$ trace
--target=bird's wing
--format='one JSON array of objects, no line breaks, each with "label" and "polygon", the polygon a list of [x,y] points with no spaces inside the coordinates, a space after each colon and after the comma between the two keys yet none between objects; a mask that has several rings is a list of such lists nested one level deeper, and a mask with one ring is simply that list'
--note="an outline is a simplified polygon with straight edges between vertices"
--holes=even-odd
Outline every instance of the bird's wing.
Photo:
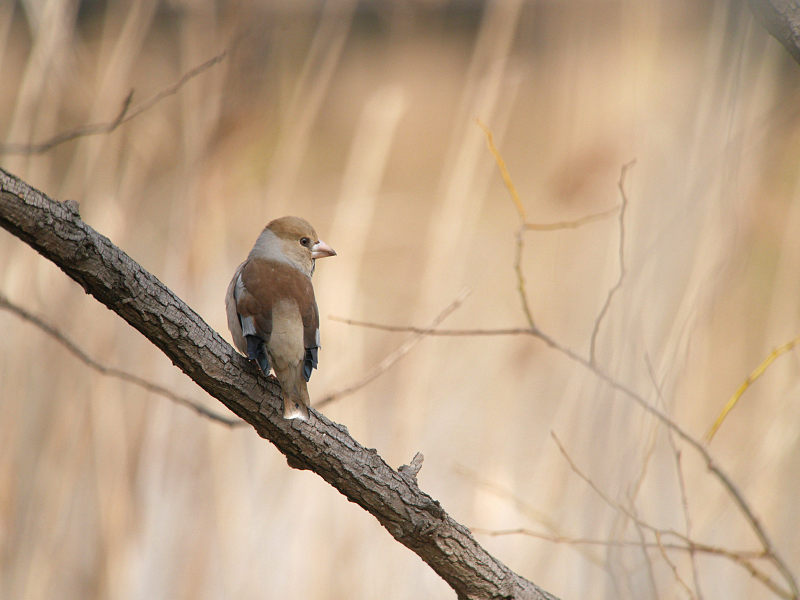
[{"label": "bird's wing", "polygon": [[244,264],[241,274],[241,288],[236,287],[237,309],[242,325],[244,336],[253,335],[268,343],[272,328],[272,308],[279,300],[290,299],[296,303],[302,320],[305,352],[303,367],[304,378],[308,381],[312,370],[318,365],[319,331],[319,315],[310,278],[299,270],[284,262],[257,258],[252,258]]},{"label": "bird's wing", "polygon": [[234,345],[240,352],[247,354],[247,347],[242,328],[242,324],[237,309],[237,293],[236,291],[237,285],[241,285],[241,272],[245,263],[241,263],[236,270],[234,275],[227,289],[225,300],[227,321],[233,339]]},{"label": "bird's wing", "polygon": [[303,367],[303,374],[306,381],[309,381],[313,369],[317,368],[318,362],[318,352],[320,345],[319,314],[312,287],[309,278],[310,300],[303,306],[301,306],[301,313],[304,329],[304,337],[305,353]]}]

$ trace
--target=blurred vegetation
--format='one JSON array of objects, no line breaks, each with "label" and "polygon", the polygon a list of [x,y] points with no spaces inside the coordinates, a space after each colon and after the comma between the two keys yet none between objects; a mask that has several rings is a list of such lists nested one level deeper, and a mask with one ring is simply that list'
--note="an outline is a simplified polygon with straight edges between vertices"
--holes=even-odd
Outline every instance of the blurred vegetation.
[{"label": "blurred vegetation", "polygon": [[[81,137],[40,154],[3,153],[0,165],[56,198],[78,200],[83,218],[167,284],[227,338],[223,297],[230,276],[267,220],[287,213],[305,216],[340,255],[318,267],[314,280],[322,317],[320,368],[309,385],[312,401],[362,378],[407,337],[331,321],[332,316],[403,325],[426,325],[467,286],[473,293],[443,325],[456,328],[524,327],[513,260],[519,219],[476,118],[490,127],[531,223],[578,219],[617,206],[621,165],[637,160],[627,177],[626,274],[597,335],[597,364],[657,405],[699,439],[743,380],[771,351],[800,333],[799,68],[753,20],[743,3],[652,0],[312,2],[303,0],[25,1],[0,3],[0,142],[32,144],[85,124],[113,121],[130,91],[132,111],[223,50],[225,58],[110,133]],[[291,470],[276,451],[246,428],[229,428],[136,387],[95,372],[31,324],[0,310],[0,598],[382,598],[449,597],[449,587],[367,516],[310,473]],[[571,539],[638,540],[633,521],[602,501],[567,463],[549,433],[555,431],[573,461],[604,493],[657,527],[685,532],[688,512],[692,539],[737,551],[759,547],[726,493],[691,451],[680,453],[688,510],[684,510],[674,452],[664,428],[589,372],[531,337],[426,338],[370,385],[325,406],[324,412],[396,467],[424,452],[420,483],[459,521],[485,532],[523,527]],[[557,543],[523,535],[479,536],[488,549],[516,571],[561,597],[625,598],[688,597],[769,598],[775,596],[736,562],[707,554],[696,557],[628,546]],[[773,550],[798,572],[797,498],[800,494],[800,369],[796,350],[781,357],[747,392],[709,446],[772,537]],[[127,370],[218,409],[154,348],[18,239],[0,232],[0,292],[55,326],[93,359]],[[618,223],[612,217],[573,229],[527,232],[522,265],[535,323],[565,346],[587,356],[595,319],[618,275]]]}]

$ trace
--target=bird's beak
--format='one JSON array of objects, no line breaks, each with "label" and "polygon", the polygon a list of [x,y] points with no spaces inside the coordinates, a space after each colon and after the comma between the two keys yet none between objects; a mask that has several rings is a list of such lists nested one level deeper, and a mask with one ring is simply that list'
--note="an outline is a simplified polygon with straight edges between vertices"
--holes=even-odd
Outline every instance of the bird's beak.
[{"label": "bird's beak", "polygon": [[312,246],[312,258],[317,259],[336,255],[336,252],[322,240],[320,240]]}]

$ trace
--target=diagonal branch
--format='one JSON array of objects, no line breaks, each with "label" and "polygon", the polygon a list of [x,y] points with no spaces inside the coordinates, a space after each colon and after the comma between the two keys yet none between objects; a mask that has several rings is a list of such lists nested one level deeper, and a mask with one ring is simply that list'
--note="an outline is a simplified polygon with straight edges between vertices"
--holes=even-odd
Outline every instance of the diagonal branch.
[{"label": "diagonal branch", "polygon": [[[701,546],[694,542],[685,535],[673,529],[659,529],[641,519],[631,510],[610,498],[592,479],[582,472],[567,452],[555,432],[551,431],[551,435],[562,455],[568,463],[572,471],[580,478],[610,507],[626,516],[643,529],[655,535],[662,552],[666,545],[660,541],[660,537],[667,536],[675,537],[687,546],[697,552],[701,547],[708,548],[708,546]],[[791,585],[789,590],[783,588],[766,573],[754,565],[750,557],[760,558],[770,560],[776,567],[779,564],[770,549],[765,548],[762,552],[755,554],[751,552],[738,552],[721,549],[715,553],[728,558],[748,571],[752,577],[758,580],[778,596],[787,600],[793,600],[797,598],[796,588],[793,578],[786,581]]]},{"label": "diagonal branch", "polygon": [[427,335],[450,336],[474,336],[529,335],[535,337],[560,354],[592,373],[600,380],[638,405],[641,409],[650,414],[692,448],[702,459],[707,468],[721,484],[761,544],[766,558],[770,560],[787,583],[789,590],[782,590],[786,597],[794,599],[800,598],[800,591],[793,572],[777,552],[766,531],[734,482],[717,464],[706,447],[666,414],[646,401],[643,396],[599,367],[596,363],[563,345],[538,328],[472,329],[430,329],[408,326],[396,326],[350,320],[343,321],[353,325],[382,330],[400,332],[419,332]]},{"label": "diagonal branch", "polygon": [[[577,537],[573,537],[542,532],[523,527],[496,530],[477,527],[472,527],[471,532],[495,537],[514,536],[521,535],[559,544],[595,546],[606,547],[625,547],[634,548],[643,546],[640,540],[619,539],[604,539]],[[648,549],[658,549],[659,545],[666,549],[685,553],[692,552],[724,557],[734,560],[756,560],[764,558],[763,553],[745,550],[729,550],[725,548],[702,543],[691,540],[684,542],[663,542],[659,544],[655,542],[647,542],[643,545]],[[653,528],[659,535],[663,535],[663,531]]]},{"label": "diagonal branch", "polygon": [[150,98],[131,109],[131,104],[134,92],[130,91],[124,100],[116,117],[112,121],[89,124],[59,133],[44,141],[36,143],[13,143],[0,144],[0,154],[21,155],[43,154],[55,147],[78,138],[95,135],[111,133],[121,125],[144,112],[163,99],[178,92],[183,85],[195,77],[223,60],[227,53],[223,52],[188,71],[176,82],[160,91]]},{"label": "diagonal branch", "polygon": [[412,476],[404,476],[389,466],[375,451],[363,447],[342,427],[312,409],[309,423],[282,419],[280,388],[274,379],[261,376],[256,366],[241,356],[166,286],[98,232],[84,223],[70,204],[56,202],[0,168],[0,225],[57,265],[88,292],[149,339],[198,385],[254,427],[257,433],[277,447],[293,468],[312,470],[349,499],[373,515],[395,539],[412,550],[454,589],[460,599],[496,599],[505,598],[550,599],[554,597],[509,569],[480,546],[468,530],[450,517],[436,500],[421,490]]},{"label": "diagonal branch", "polygon": [[515,256],[514,267],[517,278],[517,287],[522,307],[527,323],[531,329],[535,328],[534,321],[526,290],[526,284],[522,266],[522,259],[524,248],[524,235],[527,217],[526,212],[509,172],[505,162],[494,142],[493,134],[487,125],[478,119],[476,119],[477,124],[483,131],[486,137],[488,147],[494,158],[500,172],[501,176],[514,204],[520,220],[521,225],[516,234]]},{"label": "diagonal branch", "polygon": [[[677,443],[671,430],[667,429],[668,440],[674,456],[676,465],[676,475],[678,481],[684,518],[686,536],[691,538],[692,532],[692,521],[690,516],[687,489],[683,471],[681,450],[678,447]],[[650,379],[657,394],[658,401],[662,408],[666,408],[666,403],[663,396],[662,387],[657,378],[651,361],[649,355],[645,352],[644,359]],[[704,596],[700,587],[700,583],[699,572],[696,557],[696,551],[690,550],[690,559],[695,590],[698,600],[703,600]]]},{"label": "diagonal branch", "polygon": [[773,37],[779,41],[796,62],[800,63],[800,14],[796,0],[749,0],[748,5],[755,16]]},{"label": "diagonal branch", "polygon": [[108,122],[89,124],[59,133],[44,141],[36,143],[12,143],[0,144],[0,154],[18,155],[33,154],[42,154],[57,146],[81,137],[110,133],[123,123],[129,111],[133,97],[132,89],[125,98],[115,118]]},{"label": "diagonal branch", "polygon": [[618,182],[618,187],[621,197],[621,205],[619,211],[619,232],[618,253],[619,271],[618,278],[615,284],[610,288],[605,301],[595,321],[590,343],[590,360],[592,364],[596,364],[596,341],[602,321],[606,314],[609,308],[614,295],[621,287],[626,273],[624,257],[624,250],[625,234],[624,219],[628,201],[624,186],[627,173],[630,168],[635,164],[635,159],[622,166],[620,176]]},{"label": "diagonal branch", "polygon": [[[332,402],[354,393],[364,387],[384,373],[408,353],[425,337],[423,333],[415,333],[382,359],[376,367],[354,383],[330,393],[314,404],[314,407],[318,409]],[[465,288],[459,294],[456,299],[441,311],[430,324],[430,328],[436,327],[462,304],[471,291]],[[335,317],[330,317],[334,320],[342,320]]]},{"label": "diagonal branch", "polygon": [[34,325],[61,344],[78,359],[91,368],[104,375],[118,379],[137,386],[147,391],[164,397],[176,403],[191,409],[200,415],[230,427],[238,427],[246,424],[239,419],[227,417],[202,405],[188,398],[179,395],[165,387],[154,383],[136,375],[117,368],[107,366],[95,360],[58,329],[9,300],[5,295],[0,292],[0,309],[6,310],[13,313],[22,319]]},{"label": "diagonal branch", "polygon": [[756,380],[762,376],[772,363],[776,359],[783,354],[792,350],[800,343],[800,336],[798,336],[772,351],[747,377],[728,401],[719,415],[705,436],[706,441],[711,442],[713,438],[731,410],[735,407],[741,397],[744,393]]}]

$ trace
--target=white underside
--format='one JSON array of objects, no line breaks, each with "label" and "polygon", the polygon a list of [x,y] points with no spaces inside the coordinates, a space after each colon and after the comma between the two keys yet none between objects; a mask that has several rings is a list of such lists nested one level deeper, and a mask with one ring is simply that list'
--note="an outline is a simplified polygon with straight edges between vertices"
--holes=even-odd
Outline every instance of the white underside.
[{"label": "white underside", "polygon": [[296,301],[285,299],[279,301],[273,305],[272,316],[272,331],[269,339],[268,350],[274,365],[278,368],[285,368],[291,365],[295,365],[303,360],[305,352],[303,323]]}]

